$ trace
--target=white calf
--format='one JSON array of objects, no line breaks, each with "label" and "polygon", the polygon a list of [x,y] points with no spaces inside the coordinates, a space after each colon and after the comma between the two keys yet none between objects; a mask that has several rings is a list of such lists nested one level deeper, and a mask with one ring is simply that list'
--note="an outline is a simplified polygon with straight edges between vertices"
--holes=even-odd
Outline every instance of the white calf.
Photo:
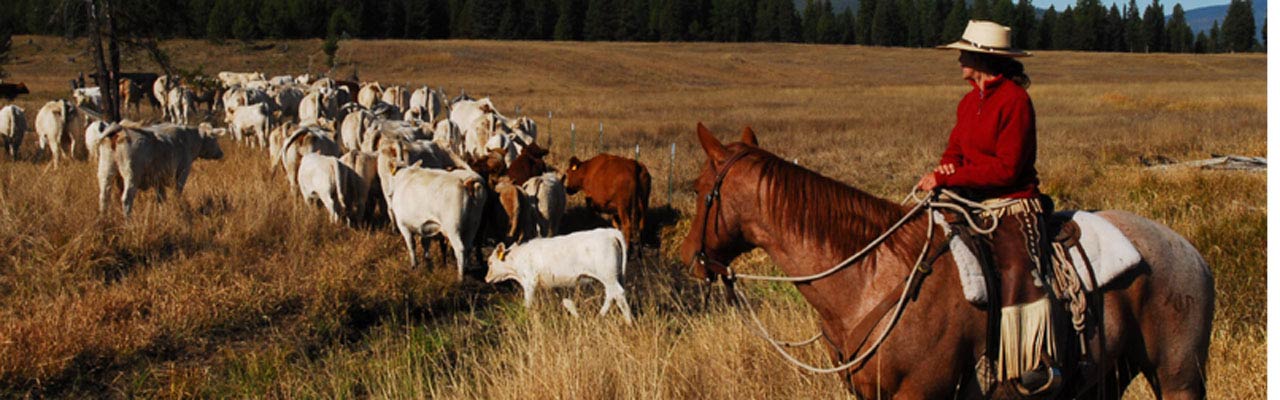
[{"label": "white calf", "polygon": [[349,189],[351,173],[336,157],[310,153],[303,156],[300,162],[297,175],[298,189],[304,200],[310,203],[320,202],[329,213],[331,222],[337,223],[344,218],[350,225],[351,219],[348,210],[348,201],[345,196]]},{"label": "white calf", "polygon": [[84,134],[85,146],[91,160],[97,160],[98,156],[98,141],[109,125],[107,123],[97,120],[87,123]]},{"label": "white calf", "polygon": [[603,283],[605,298],[599,315],[605,315],[616,300],[625,321],[630,324],[632,320],[630,309],[625,298],[625,291],[621,283],[625,275],[626,259],[626,242],[620,230],[609,228],[602,228],[549,238],[536,239],[507,248],[501,243],[489,257],[489,269],[485,281],[490,283],[513,279],[523,287],[525,307],[531,307],[537,286],[552,287],[572,287],[578,285],[580,278],[588,277]]},{"label": "white calf", "polygon": [[11,159],[16,159],[18,154],[19,148],[25,135],[27,125],[25,113],[23,109],[15,105],[11,105],[0,108],[0,142],[8,153]]},{"label": "white calf", "polygon": [[74,106],[66,100],[57,100],[46,103],[38,113],[35,126],[39,141],[40,148],[44,149],[47,145],[52,154],[55,169],[63,156],[72,156],[75,152],[76,145],[74,136],[71,132],[70,124],[76,113]]}]

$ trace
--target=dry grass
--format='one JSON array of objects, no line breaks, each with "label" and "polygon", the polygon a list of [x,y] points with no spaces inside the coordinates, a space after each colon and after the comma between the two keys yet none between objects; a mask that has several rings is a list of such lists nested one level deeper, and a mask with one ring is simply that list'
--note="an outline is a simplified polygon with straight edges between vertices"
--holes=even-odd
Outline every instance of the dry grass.
[{"label": "dry grass", "polygon": [[[429,85],[491,97],[509,115],[517,104],[554,138],[553,163],[603,150],[631,156],[635,145],[653,174],[661,248],[631,268],[628,287],[639,321],[628,328],[616,316],[569,319],[548,292],[532,312],[521,308],[514,287],[455,282],[448,267],[408,269],[402,244],[390,231],[333,227],[319,210],[303,206],[266,168],[265,156],[226,142],[223,161],[198,161],[184,197],[159,205],[149,193],[141,194],[133,221],[120,222],[118,204],[105,216],[97,215],[93,166],[82,161],[54,172],[28,138],[21,161],[0,161],[0,395],[198,397],[683,398],[844,397],[836,378],[799,373],[775,356],[715,296],[704,306],[702,287],[686,278],[669,255],[686,231],[694,200],[690,188],[702,159],[691,128],[704,120],[724,138],[750,123],[765,147],[810,168],[885,197],[899,198],[941,151],[957,99],[965,92],[951,53],[926,50],[794,45],[343,41],[340,59],[357,63],[362,79]],[[1039,119],[1042,187],[1064,208],[1129,210],[1169,225],[1195,243],[1214,268],[1219,300],[1208,385],[1214,398],[1261,398],[1265,391],[1265,178],[1264,174],[1143,170],[1137,158],[1146,154],[1193,160],[1215,154],[1265,155],[1265,55],[1124,55],[1046,52],[1028,60]],[[181,67],[295,73],[320,60],[319,41],[266,42],[257,47],[177,41],[164,44]],[[12,80],[26,81],[34,93],[17,101],[33,117],[43,101],[68,95],[65,81],[87,67],[87,57],[62,39],[17,37]],[[786,285],[751,285],[769,323],[782,337],[805,338],[817,328],[807,305]],[[597,289],[571,294],[586,312],[601,301]],[[768,259],[757,251],[738,261],[747,268],[767,267]],[[669,172],[675,176],[672,207],[665,207]],[[605,123],[604,147],[597,145],[596,123]],[[678,150],[673,172],[667,160],[671,142]],[[1130,396],[1150,397],[1145,385],[1137,384]],[[570,144],[569,122],[580,127]]]}]

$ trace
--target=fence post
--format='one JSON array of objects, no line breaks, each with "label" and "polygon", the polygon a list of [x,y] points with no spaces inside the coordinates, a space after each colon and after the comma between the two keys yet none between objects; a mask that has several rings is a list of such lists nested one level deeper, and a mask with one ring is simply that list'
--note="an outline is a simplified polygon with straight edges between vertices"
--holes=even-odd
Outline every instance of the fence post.
[{"label": "fence post", "polygon": [[571,122],[570,143],[570,148],[569,155],[576,155],[575,149],[576,151],[576,145],[575,141],[576,133],[576,124]]},{"label": "fence post", "polygon": [[554,145],[553,135],[551,125],[553,120],[552,115],[553,117],[552,111],[548,111],[547,124],[546,122],[547,140],[548,150]]},{"label": "fence post", "polygon": [[667,202],[668,206],[673,207],[672,203],[673,199],[674,183],[674,168],[676,153],[676,145],[672,141],[670,149],[670,159],[668,171],[669,171],[668,184],[668,191]]},{"label": "fence post", "polygon": [[598,152],[603,153],[604,146],[603,143],[603,121],[599,122],[598,146]]},{"label": "fence post", "polygon": [[638,162],[640,159],[640,146],[638,143],[635,147],[635,155],[634,159]]}]

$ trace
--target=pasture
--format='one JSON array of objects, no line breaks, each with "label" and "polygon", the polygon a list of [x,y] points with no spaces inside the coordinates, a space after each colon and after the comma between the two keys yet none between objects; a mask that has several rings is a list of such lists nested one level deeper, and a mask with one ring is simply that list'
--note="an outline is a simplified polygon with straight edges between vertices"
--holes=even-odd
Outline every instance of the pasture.
[{"label": "pasture", "polygon": [[[270,170],[262,153],[223,139],[224,159],[197,161],[183,197],[159,205],[151,193],[140,193],[131,221],[121,220],[118,199],[104,215],[98,215],[95,165],[80,159],[54,171],[29,132],[19,160],[0,160],[0,397],[94,397],[661,398],[846,398],[838,379],[800,372],[776,356],[723,301],[719,285],[708,294],[673,257],[697,206],[691,186],[705,159],[694,135],[695,122],[703,121],[724,140],[735,140],[743,125],[752,125],[764,149],[884,198],[900,199],[937,160],[968,84],[961,80],[954,52],[914,49],[776,44],[700,44],[342,41],[337,78],[356,68],[362,80],[437,87],[492,99],[503,114],[532,116],[551,143],[548,161],[563,170],[573,154],[583,159],[602,151],[632,157],[637,147],[654,180],[645,251],[627,266],[626,288],[637,322],[627,327],[616,315],[569,317],[559,305],[559,295],[573,296],[585,311],[602,302],[600,286],[540,295],[534,310],[524,310],[516,287],[457,280],[455,269],[438,259],[411,269],[399,237],[390,229],[352,228],[331,224],[323,210],[306,206]],[[1266,156],[1266,55],[1167,55],[1042,52],[1025,61],[1038,116],[1040,184],[1061,209],[1124,209],[1166,224],[1189,239],[1212,266],[1218,295],[1208,382],[1211,398],[1262,398],[1265,394],[1266,174],[1230,171],[1145,169],[1141,158],[1159,156],[1191,161],[1215,154]],[[319,72],[320,40],[217,45],[180,39],[163,45],[179,68],[261,72],[271,75]],[[32,120],[41,103],[71,96],[67,81],[92,63],[84,46],[58,38],[15,36],[10,81],[25,81],[32,93],[17,100]],[[743,283],[774,334],[793,341],[808,337],[818,329],[810,308],[790,285]],[[740,257],[735,268],[770,273],[768,257],[759,251]],[[576,231],[593,222],[573,195],[565,225]],[[125,59],[128,70],[156,71],[146,59]],[[1126,397],[1150,398],[1146,384],[1135,383]],[[801,352],[809,360],[826,363],[824,351]]]}]

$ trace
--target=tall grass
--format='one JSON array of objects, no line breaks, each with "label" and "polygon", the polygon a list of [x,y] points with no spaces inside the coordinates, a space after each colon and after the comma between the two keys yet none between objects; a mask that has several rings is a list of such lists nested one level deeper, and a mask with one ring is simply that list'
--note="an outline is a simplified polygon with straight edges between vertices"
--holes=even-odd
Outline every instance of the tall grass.
[{"label": "tall grass", "polygon": [[[967,91],[949,51],[806,45],[351,41],[341,44],[339,77],[356,68],[364,80],[443,86],[453,95],[489,96],[509,115],[517,105],[537,119],[555,164],[602,151],[631,156],[637,144],[654,178],[651,248],[628,268],[628,297],[638,317],[635,326],[623,325],[617,315],[594,316],[602,297],[598,288],[540,293],[535,309],[524,310],[515,287],[457,280],[445,263],[410,269],[401,240],[387,229],[353,229],[328,223],[322,211],[306,206],[268,169],[264,154],[224,141],[225,159],[196,162],[186,193],[160,205],[148,191],[141,194],[131,221],[121,221],[118,199],[107,213],[98,215],[94,166],[83,161],[52,170],[30,136],[18,161],[0,160],[0,393],[5,396],[583,398],[824,398],[845,396],[837,378],[801,373],[775,356],[722,301],[723,293],[688,279],[673,257],[695,207],[691,186],[703,159],[691,126],[702,120],[728,140],[744,125],[753,125],[763,146],[802,165],[884,197],[900,198],[941,152],[959,98]],[[1045,52],[1026,60],[1038,117],[1042,187],[1065,209],[1126,209],[1168,225],[1191,240],[1214,268],[1218,303],[1208,380],[1211,397],[1260,398],[1265,393],[1265,176],[1239,172],[1144,169],[1138,158],[1157,155],[1186,160],[1221,154],[1265,156],[1265,56],[1255,55],[1133,55]],[[310,59],[322,60],[319,40],[218,46],[187,40],[163,44],[182,68],[301,73]],[[69,94],[65,82],[88,64],[76,43],[53,38],[17,37],[12,81],[25,81],[34,93],[17,101],[33,120],[40,103]],[[787,285],[747,285],[767,325],[782,338],[805,339],[818,328],[810,307]],[[739,259],[740,269],[771,270],[769,258],[757,250]],[[585,316],[572,319],[559,306],[559,297],[574,297]],[[801,353],[814,363],[826,360],[821,348]],[[1150,397],[1149,388],[1137,383],[1129,397]],[[137,69],[155,70],[143,60],[125,59]],[[678,162],[667,164],[673,142]]]}]

